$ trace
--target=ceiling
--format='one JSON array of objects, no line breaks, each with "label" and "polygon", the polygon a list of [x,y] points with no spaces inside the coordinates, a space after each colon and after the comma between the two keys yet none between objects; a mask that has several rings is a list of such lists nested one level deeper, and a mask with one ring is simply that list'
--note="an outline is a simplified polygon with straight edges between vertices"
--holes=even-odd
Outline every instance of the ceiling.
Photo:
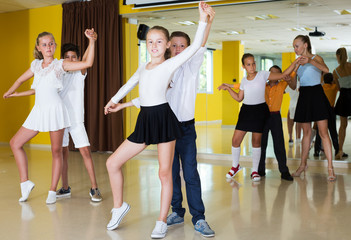
[{"label": "ceiling", "polygon": [[[351,12],[351,0],[282,0],[268,2],[234,5],[215,6],[216,15],[208,41],[208,46],[220,50],[222,41],[230,41],[241,40],[245,47],[245,51],[256,53],[274,53],[289,52],[293,51],[292,46],[292,42],[295,37],[300,34],[307,35],[310,30],[306,31],[292,31],[291,29],[295,27],[302,28],[300,27],[310,28],[313,32],[316,25],[318,30],[326,33],[325,37],[311,37],[312,44],[316,52],[335,52],[338,47],[343,46],[351,50],[351,14],[341,15],[335,12],[335,10],[348,10]],[[161,25],[167,28],[171,32],[177,30],[185,31],[192,37],[196,29],[196,25],[188,26],[182,26],[177,22],[184,21],[198,21],[198,10],[194,8],[189,9],[147,12],[122,15],[124,17],[138,20],[138,23],[142,23],[150,26],[157,25]],[[60,0],[0,0],[0,13],[59,4],[68,1]],[[252,18],[256,16],[269,14],[278,17],[273,19],[263,20],[253,20]],[[233,31],[241,33],[242,34],[228,35],[223,33]]]}]

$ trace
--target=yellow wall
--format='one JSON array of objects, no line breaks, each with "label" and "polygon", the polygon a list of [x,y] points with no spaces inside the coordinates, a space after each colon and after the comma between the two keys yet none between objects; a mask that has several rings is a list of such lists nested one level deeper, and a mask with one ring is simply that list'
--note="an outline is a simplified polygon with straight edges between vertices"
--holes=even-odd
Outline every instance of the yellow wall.
[{"label": "yellow wall", "polygon": [[[123,53],[124,69],[123,84],[134,74],[138,67],[139,60],[139,54],[137,34],[137,25],[131,24],[128,23],[127,19],[123,19]],[[134,130],[134,128],[139,111],[136,107],[129,107],[124,110],[124,116],[125,124],[124,122],[125,137],[129,136]],[[139,96],[138,89],[138,85],[126,96],[125,101],[127,102]]]},{"label": "yellow wall", "polygon": [[[238,41],[227,41],[222,43],[222,47],[223,53],[222,60],[224,64],[222,66],[222,75],[223,73],[222,79],[223,83],[227,83],[232,84],[235,77],[237,83],[239,83],[243,77],[243,73],[241,61],[241,58],[244,53],[244,46]],[[240,103],[234,100],[227,91],[222,91],[222,125],[235,125],[237,122],[240,109]]]},{"label": "yellow wall", "polygon": [[[2,68],[2,80],[0,84],[1,93],[6,92],[16,79],[30,67],[30,63],[34,59],[33,52],[37,35],[41,32],[46,31],[53,33],[57,43],[57,49],[55,57],[59,59],[59,53],[61,36],[62,20],[62,5],[56,5],[48,7],[21,11],[0,14],[0,28],[5,34],[0,40],[0,49],[3,57],[0,60],[0,64]],[[25,97],[14,99],[0,100],[1,111],[0,126],[2,126],[0,133],[0,142],[8,142],[24,122],[34,104],[34,96],[30,97]],[[49,134],[45,133],[40,133],[30,142],[38,144],[50,144]],[[31,79],[21,86],[20,91],[29,89],[33,79]]]},{"label": "yellow wall", "polygon": [[[282,69],[283,71],[291,65],[294,61],[296,57],[296,56],[294,52],[285,52],[287,53],[282,53]],[[289,108],[290,98],[289,94],[284,94],[281,109],[281,114],[282,118],[286,118],[288,113]]]}]

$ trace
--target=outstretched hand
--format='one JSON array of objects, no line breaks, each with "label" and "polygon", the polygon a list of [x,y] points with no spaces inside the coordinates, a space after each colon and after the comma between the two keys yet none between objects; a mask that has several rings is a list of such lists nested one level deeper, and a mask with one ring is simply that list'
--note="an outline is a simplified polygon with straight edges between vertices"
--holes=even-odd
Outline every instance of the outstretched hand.
[{"label": "outstretched hand", "polygon": [[216,89],[221,90],[228,90],[230,87],[229,88],[228,84],[224,83],[222,84]]}]

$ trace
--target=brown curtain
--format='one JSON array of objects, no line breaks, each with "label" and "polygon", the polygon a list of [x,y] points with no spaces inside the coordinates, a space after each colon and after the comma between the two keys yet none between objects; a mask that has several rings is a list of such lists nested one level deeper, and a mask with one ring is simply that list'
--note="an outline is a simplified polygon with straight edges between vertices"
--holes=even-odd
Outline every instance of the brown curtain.
[{"label": "brown curtain", "polygon": [[[94,0],[87,2],[74,2],[63,4],[63,12],[62,35],[61,44],[68,43],[78,44],[82,56],[88,44],[88,40],[83,33],[86,28],[94,28],[98,35],[98,39],[96,43],[96,48],[94,64],[88,71],[87,77],[85,81],[85,124],[91,146],[91,151],[113,151],[120,145],[123,140],[123,130],[122,113],[113,114],[106,116],[102,113],[105,105],[121,86],[122,82],[122,53],[122,37],[121,17],[119,16],[118,1],[114,0]],[[71,150],[73,145],[70,144]]]}]

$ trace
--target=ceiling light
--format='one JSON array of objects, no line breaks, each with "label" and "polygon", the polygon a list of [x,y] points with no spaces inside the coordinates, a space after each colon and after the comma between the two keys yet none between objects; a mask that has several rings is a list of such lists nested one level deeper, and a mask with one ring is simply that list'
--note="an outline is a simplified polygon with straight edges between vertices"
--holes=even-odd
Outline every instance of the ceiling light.
[{"label": "ceiling light", "polygon": [[346,15],[351,14],[351,10],[348,10],[345,9],[341,10],[335,10],[333,11],[340,15]]},{"label": "ceiling light", "polygon": [[231,30],[233,31],[224,31],[220,32],[221,34],[228,35],[234,35],[245,34],[245,30],[237,31]]},{"label": "ceiling light", "polygon": [[290,28],[287,30],[294,31],[311,31],[314,29],[307,27],[293,27],[295,28]]},{"label": "ceiling light", "polygon": [[303,7],[310,6],[310,4],[302,2],[298,3],[296,3],[290,4],[294,7]]},{"label": "ceiling light", "polygon": [[167,19],[165,17],[155,16],[147,15],[143,15],[145,16],[140,16],[141,19],[154,20]]},{"label": "ceiling light", "polygon": [[276,19],[280,17],[270,14],[264,14],[262,15],[252,16],[248,16],[246,17],[252,20],[263,20]]},{"label": "ceiling light", "polygon": [[337,22],[336,27],[345,27],[350,26],[350,24],[344,23],[338,23]]},{"label": "ceiling light", "polygon": [[333,37],[320,37],[319,40],[337,40],[337,38]]},{"label": "ceiling light", "polygon": [[260,42],[275,42],[278,40],[270,39],[262,39],[264,40],[260,40]]},{"label": "ceiling light", "polygon": [[177,23],[183,26],[187,26],[194,25],[197,23],[194,21],[180,21],[182,22],[179,22]]}]

